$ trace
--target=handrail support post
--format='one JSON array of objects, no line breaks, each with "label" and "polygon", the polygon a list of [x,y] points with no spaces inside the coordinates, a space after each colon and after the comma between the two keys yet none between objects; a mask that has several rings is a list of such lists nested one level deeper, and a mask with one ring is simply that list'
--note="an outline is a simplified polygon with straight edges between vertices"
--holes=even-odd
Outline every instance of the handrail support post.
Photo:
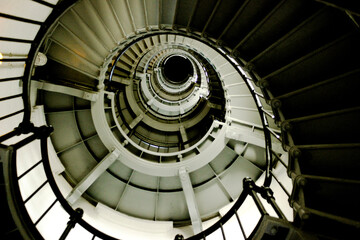
[{"label": "handrail support post", "polygon": [[66,239],[71,230],[75,227],[76,223],[78,223],[81,218],[82,218],[83,214],[84,211],[80,208],[77,208],[74,213],[74,215],[70,216],[70,220],[68,222],[66,227],[64,231],[60,237],[59,240],[63,240]]}]

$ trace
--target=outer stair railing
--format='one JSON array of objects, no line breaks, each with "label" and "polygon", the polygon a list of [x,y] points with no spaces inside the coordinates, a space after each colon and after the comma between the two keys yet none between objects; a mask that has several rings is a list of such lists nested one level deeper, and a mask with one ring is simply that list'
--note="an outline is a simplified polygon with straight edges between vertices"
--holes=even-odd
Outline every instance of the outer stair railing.
[{"label": "outer stair railing", "polygon": [[[60,204],[67,216],[68,222],[58,239],[66,239],[77,223],[88,232],[92,239],[98,238],[103,239],[114,239],[100,231],[83,220],[83,210],[72,208],[63,196],[57,185],[50,166],[47,143],[49,135],[53,131],[52,127],[44,126],[36,127],[31,123],[30,82],[35,60],[38,53],[44,37],[49,30],[53,22],[68,8],[76,1],[61,1],[57,6],[40,0],[33,1],[54,9],[45,22],[41,22],[0,13],[0,17],[22,22],[39,25],[40,28],[34,40],[5,37],[0,36],[0,41],[32,44],[27,57],[10,57],[1,58],[0,62],[24,62],[25,64],[23,76],[0,78],[0,83],[21,80],[22,82],[22,93],[1,97],[0,102],[22,97],[24,108],[0,117],[0,122],[22,113],[24,118],[18,127],[0,137],[1,160],[3,165],[4,176],[6,192],[9,199],[8,203],[14,220],[23,237],[29,239],[44,239],[37,226],[44,222],[47,216],[56,205]],[[279,161],[287,167],[271,148],[271,134],[281,141],[279,136],[269,127],[268,118],[274,119],[276,117],[263,108],[260,99],[264,97],[252,87],[251,78],[239,70],[239,72],[246,81],[256,102],[263,125],[266,146],[267,166],[265,173],[265,181],[262,187],[257,186],[251,179],[243,179],[244,190],[230,210],[216,223],[201,233],[187,239],[204,239],[212,233],[220,229],[224,240],[226,237],[225,225],[230,218],[236,217],[243,239],[261,238],[260,235],[283,236],[296,231],[291,226],[275,201],[273,193],[269,187],[273,176],[285,192],[289,195],[285,188],[271,171],[274,161]],[[262,215],[251,234],[246,234],[238,211],[249,195]],[[40,144],[41,158],[24,172],[19,175],[18,166],[22,164],[22,159],[18,159],[18,151],[32,143]],[[25,205],[37,197],[45,187],[50,187],[55,198],[46,205],[44,210],[37,218],[33,220]],[[34,191],[24,198],[20,189],[19,182],[42,165],[46,178]],[[259,197],[258,194],[269,203],[279,218],[270,217]],[[7,140],[20,139],[11,144],[6,144]],[[273,227],[266,227],[266,224],[273,224]],[[179,235],[174,239],[182,239],[183,237]],[[233,61],[229,61],[236,67],[238,66]],[[45,222],[50,225],[58,223]],[[280,225],[284,230],[278,231]],[[229,58],[230,54],[225,56]]]},{"label": "outer stair railing", "polygon": [[[14,144],[6,145],[0,144],[1,156],[4,166],[4,174],[8,196],[11,196],[9,206],[12,211],[16,222],[21,224],[21,230],[33,239],[44,239],[36,228],[56,204],[59,202],[68,215],[69,220],[66,227],[61,235],[59,239],[65,239],[69,234],[76,224],[79,224],[95,238],[108,239],[115,239],[97,230],[82,219],[83,210],[78,208],[74,210],[64,198],[56,184],[51,168],[48,156],[48,149],[47,144],[49,135],[53,132],[52,127],[43,126],[39,127],[34,127],[27,131],[31,134]],[[235,216],[244,239],[255,239],[265,235],[276,237],[286,236],[289,234],[299,234],[290,224],[287,220],[284,214],[276,203],[272,190],[268,187],[260,187],[256,185],[254,181],[249,178],[244,178],[243,183],[244,189],[236,202],[228,212],[216,223],[202,232],[187,239],[204,239],[211,234],[220,229],[222,234],[223,239],[227,239],[226,234],[225,226],[229,219]],[[41,159],[31,166],[23,173],[20,176],[17,171],[17,165],[21,163],[21,159],[17,159],[17,152],[25,146],[35,141],[40,139],[39,143],[41,148]],[[32,220],[25,206],[27,202],[31,201],[46,185],[50,186],[55,196],[54,200],[49,202],[47,207],[37,219]],[[258,223],[250,235],[245,232],[241,219],[238,213],[239,210],[249,195],[259,211],[260,215]],[[19,181],[24,178],[40,165],[42,165],[47,179],[34,190],[29,196],[24,199],[20,190]],[[260,199],[258,195],[265,199],[276,213],[278,218],[271,217]],[[17,135],[20,130],[18,128],[5,135],[1,136],[0,141],[3,142]],[[184,239],[178,234],[175,239]],[[56,223],[46,222],[50,225]]]},{"label": "outer stair railing", "polygon": [[[103,239],[115,239],[92,227],[82,219],[83,211],[81,208],[73,209],[62,195],[55,181],[51,168],[48,156],[48,138],[53,131],[53,127],[44,126],[39,127],[33,127],[27,130],[30,134],[16,143],[7,145],[3,144],[0,145],[1,159],[3,163],[3,167],[6,191],[8,196],[8,202],[13,218],[24,238],[27,237],[30,239],[44,239],[36,227],[43,221],[50,225],[57,225],[59,221],[49,222],[45,221],[47,215],[58,202],[68,216],[69,220],[66,227],[58,239],[65,239],[77,223],[93,235],[93,239],[96,237]],[[19,175],[18,170],[18,165],[24,163],[17,156],[18,150],[33,142],[38,139],[41,151],[41,159],[36,162],[25,171]],[[40,191],[47,186],[51,188],[54,196],[53,200],[49,202],[45,209],[38,218],[35,219],[29,215],[25,205],[37,196],[41,195]],[[44,166],[42,170],[46,176],[45,181],[38,186],[35,190],[24,199],[19,182],[41,165]],[[19,128],[18,128],[0,137],[0,142],[6,141],[19,134]]]}]

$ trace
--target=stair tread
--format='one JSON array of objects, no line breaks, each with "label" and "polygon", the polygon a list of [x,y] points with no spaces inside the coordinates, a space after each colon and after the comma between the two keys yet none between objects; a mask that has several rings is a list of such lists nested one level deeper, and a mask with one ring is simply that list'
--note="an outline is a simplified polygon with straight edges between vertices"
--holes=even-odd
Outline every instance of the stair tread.
[{"label": "stair tread", "polygon": [[298,219],[300,218],[295,218],[295,224],[300,226],[304,231],[306,231],[314,236],[318,236],[319,238],[324,240],[329,239],[351,239],[359,234],[359,229],[355,227],[342,222],[331,219],[313,214],[311,214],[309,219],[304,220]]},{"label": "stair tread", "polygon": [[358,119],[360,119],[360,114],[359,107],[351,109],[348,109],[341,111],[315,115],[296,119],[290,121],[292,126],[291,133],[292,137],[294,140],[295,145],[325,144],[358,143],[359,139],[357,134],[360,134],[360,127],[358,123]]},{"label": "stair tread", "polygon": [[[268,14],[279,1],[265,1],[267,2],[257,0],[250,1],[242,12],[233,23],[229,30],[223,35],[222,40],[228,45],[232,48],[236,46],[246,35],[249,32]],[[228,17],[227,22],[229,22],[231,18],[236,12],[236,11],[240,6],[236,7],[233,8]],[[213,35],[218,35],[221,33],[213,33]],[[243,21],[242,19],[247,19],[247,21]]]},{"label": "stair tread", "polygon": [[[360,217],[358,214],[358,206],[357,208],[358,199],[352,196],[360,196],[360,181],[351,181],[339,179],[335,181],[329,181],[328,178],[316,177],[305,177],[305,186],[295,186],[291,198],[296,201],[303,201],[303,207],[330,214],[336,216],[338,216],[349,219],[353,221],[358,221],[360,226]],[[299,189],[302,188],[302,193],[299,197]]]},{"label": "stair tread", "polygon": [[[303,174],[323,176],[339,178],[348,179],[360,180],[360,175],[358,174],[358,170],[360,167],[360,145],[356,146],[347,147],[346,146],[342,147],[338,146],[332,147],[329,146],[325,148],[316,148],[312,149],[299,147],[301,154],[299,157],[294,157],[290,155],[290,159],[289,162],[293,162],[296,161],[300,168],[300,172]],[[289,165],[289,169],[292,170],[295,163]]]},{"label": "stair tread", "polygon": [[[332,43],[305,56],[301,59],[299,59],[282,69],[277,70],[277,72],[268,77],[267,81],[269,82],[269,89],[275,97],[315,83],[341,74],[359,68],[359,63],[356,57],[360,52],[360,47],[359,47],[353,43],[358,42],[360,35],[356,33],[352,35],[346,35],[349,37],[342,37]],[[311,68],[316,64],[318,68]]]},{"label": "stair tread", "polygon": [[308,17],[317,10],[318,10],[321,5],[315,2],[302,1],[294,0],[289,1],[280,2],[281,5],[275,7],[273,12],[271,16],[263,22],[261,26],[253,32],[250,36],[248,35],[246,41],[244,38],[241,45],[237,49],[242,53],[242,57],[247,61],[253,58],[268,46],[277,40],[281,36],[290,30],[295,26]]},{"label": "stair tread", "polygon": [[266,54],[263,54],[252,61],[256,68],[257,74],[262,78],[288,64],[317,49],[322,47],[340,37],[352,29],[351,23],[338,11],[331,9],[326,9],[316,13],[293,30],[286,34],[266,50]]}]

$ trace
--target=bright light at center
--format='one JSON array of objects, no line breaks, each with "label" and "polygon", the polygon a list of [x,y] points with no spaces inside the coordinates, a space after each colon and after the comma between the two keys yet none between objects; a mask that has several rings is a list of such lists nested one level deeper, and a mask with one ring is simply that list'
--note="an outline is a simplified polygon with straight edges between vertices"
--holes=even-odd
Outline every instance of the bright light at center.
[{"label": "bright light at center", "polygon": [[[3,56],[1,52],[0,55],[0,59],[3,59]],[[2,63],[2,61],[0,61],[0,66]]]}]

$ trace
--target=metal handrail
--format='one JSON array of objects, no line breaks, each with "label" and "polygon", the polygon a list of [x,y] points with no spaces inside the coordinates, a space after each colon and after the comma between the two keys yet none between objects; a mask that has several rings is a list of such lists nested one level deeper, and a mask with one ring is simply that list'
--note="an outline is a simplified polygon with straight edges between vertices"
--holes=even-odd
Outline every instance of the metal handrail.
[{"label": "metal handrail", "polygon": [[[95,236],[104,239],[114,240],[116,239],[98,230],[89,224],[79,216],[79,212],[83,211],[80,209],[73,209],[64,197],[57,185],[52,172],[48,156],[48,138],[53,131],[53,127],[42,126],[40,127],[34,127],[29,131],[31,135],[20,141],[9,146],[2,144],[0,144],[1,149],[5,150],[5,159],[2,159],[5,164],[4,170],[6,181],[8,184],[8,193],[11,197],[9,203],[11,208],[16,214],[12,216],[16,219],[21,217],[21,221],[17,221],[21,226],[20,228],[23,233],[28,235],[35,239],[43,239],[43,238],[36,228],[36,226],[52,208],[58,201],[69,216],[70,222],[59,239],[64,239],[69,233],[76,223],[78,224]],[[49,184],[56,198],[39,218],[34,223],[31,219],[26,209],[25,204],[27,202],[37,194],[46,184]],[[40,141],[41,155],[42,159],[37,162],[22,174],[18,177],[17,170],[17,162],[16,151],[21,148],[37,139],[41,140]],[[31,194],[24,200],[22,199],[19,184],[19,180],[32,171],[32,170],[42,162],[46,177],[46,181],[42,184]],[[15,129],[2,137],[0,143],[5,141],[19,134],[19,129]]]},{"label": "metal handrail", "polygon": [[[264,186],[258,187],[255,183],[251,178],[244,178],[243,181],[243,190],[238,199],[229,211],[219,220],[214,224],[202,232],[188,238],[185,240],[191,240],[206,239],[206,237],[213,233],[218,229],[221,228],[223,232],[222,226],[235,215],[237,219],[242,233],[245,239],[251,239],[251,236],[246,236],[246,235],[237,212],[241,207],[244,202],[248,196],[251,196],[255,204],[261,215],[260,219],[258,223],[252,232],[252,235],[259,228],[260,224],[265,216],[269,215],[262,203],[257,194],[260,194],[262,198],[266,200],[270,205],[278,216],[280,218],[286,220],[285,216],[275,202],[273,195],[273,193],[270,188]],[[223,233],[223,240],[226,239]]]},{"label": "metal handrail", "polygon": [[[40,28],[34,40],[21,39],[5,37],[0,37],[0,40],[6,41],[32,44],[29,52],[27,58],[5,58],[0,59],[1,62],[16,62],[21,61],[25,62],[24,72],[23,76],[2,78],[0,82],[5,82],[18,80],[22,80],[22,93],[17,95],[4,97],[0,101],[6,101],[18,97],[22,97],[24,108],[15,112],[0,117],[0,121],[4,120],[20,113],[24,113],[22,121],[17,128],[1,136],[0,136],[0,148],[5,150],[5,159],[2,159],[4,166],[4,174],[7,184],[7,195],[10,196],[8,203],[13,213],[13,217],[21,233],[32,239],[44,239],[36,227],[36,226],[57,202],[59,201],[65,211],[69,214],[71,225],[66,228],[60,239],[64,239],[76,222],[95,236],[105,239],[115,239],[99,231],[80,218],[73,218],[78,215],[80,210],[74,210],[67,202],[58,188],[50,167],[47,150],[47,139],[53,128],[44,126],[36,128],[30,120],[31,115],[30,88],[31,73],[34,67],[34,60],[44,40],[44,37],[59,17],[70,7],[78,1],[76,0],[65,0],[61,1],[56,5],[40,0],[33,0],[33,1],[54,9],[44,23],[39,21],[13,16],[8,14],[0,13],[0,17],[22,22],[39,25]],[[44,213],[33,223],[25,207],[25,202],[29,200],[38,193],[41,188],[50,183],[51,188],[57,198]],[[40,138],[42,159],[21,175],[17,177],[17,165],[16,151],[20,148],[32,142]],[[19,179],[23,177],[41,163],[43,163],[44,170],[48,179],[38,188],[23,202],[22,199],[19,184]],[[1,143],[14,137],[29,133],[31,135],[16,143],[8,146]],[[76,219],[75,223],[71,219]]]},{"label": "metal handrail", "polygon": [[[52,6],[54,7],[52,12],[46,20],[40,24],[40,28],[35,38],[32,42],[30,50],[27,58],[25,62],[24,74],[22,78],[23,82],[22,86],[23,90],[24,114],[22,124],[25,126],[30,126],[31,124],[30,118],[31,116],[30,88],[30,82],[32,74],[31,74],[34,67],[34,60],[38,53],[41,46],[44,41],[44,36],[48,33],[55,22],[65,11],[67,9],[73,5],[78,1],[76,0],[64,0],[59,2],[56,6]],[[42,1],[35,1],[41,4],[45,3]],[[49,7],[49,4],[44,4]]]},{"label": "metal handrail", "polygon": [[[19,113],[24,112],[23,119],[19,127],[8,133],[0,137],[0,143],[12,137],[25,133],[34,133],[31,136],[12,146],[11,149],[16,149],[37,139],[40,139],[43,166],[49,183],[56,197],[56,201],[58,201],[69,215],[71,219],[76,219],[75,223],[77,223],[96,236],[106,239],[115,239],[101,232],[90,225],[80,217],[73,217],[79,215],[79,210],[74,210],[62,195],[56,183],[52,173],[48,157],[47,139],[51,132],[51,128],[47,127],[42,127],[38,128],[34,127],[30,120],[31,109],[30,96],[30,85],[31,73],[34,67],[34,60],[44,40],[45,36],[56,19],[60,17],[62,13],[78,0],[64,0],[55,6],[39,0],[33,0],[49,7],[54,7],[54,10],[44,23],[20,18],[4,14],[0,15],[2,17],[6,17],[14,20],[27,22],[40,25],[40,29],[34,40],[7,38],[2,37],[0,40],[28,43],[32,44],[27,59],[2,59],[2,61],[25,61],[25,70],[23,76],[10,78],[1,79],[0,81],[9,81],[22,79],[23,85],[22,99],[24,103],[24,109],[0,118],[0,120],[7,118]],[[265,180],[262,187],[257,187],[253,181],[249,179],[244,179],[244,190],[232,208],[216,223],[201,233],[188,239],[198,239],[206,236],[222,227],[232,216],[237,215],[237,211],[245,200],[248,195],[252,196],[260,209],[259,200],[253,192],[261,193],[265,191],[271,182],[271,171],[272,153],[270,131],[266,118],[267,113],[263,111],[262,106],[258,105],[257,97],[262,95],[258,93],[251,87],[249,82],[245,81],[256,103],[263,127],[265,137],[266,155],[266,163]],[[185,36],[196,39],[209,45],[221,55],[227,59],[230,54],[223,49],[221,51],[210,42],[193,35],[177,32],[176,34]],[[10,180],[15,183],[10,186],[14,198],[21,199],[19,186],[17,181],[13,181],[16,175],[16,167],[12,166]],[[25,223],[29,223],[30,218],[25,208],[24,204],[15,204],[18,209],[18,214],[22,219],[26,218]],[[43,239],[34,224],[24,226],[30,229],[29,233],[39,239]],[[248,79],[237,67],[235,63],[229,61],[243,78]],[[11,158],[10,165],[16,164],[15,158]],[[153,35],[172,33],[171,32],[153,33]],[[279,216],[283,215],[275,209]],[[243,234],[245,234],[240,223]],[[110,75],[112,77],[113,70]],[[118,57],[120,59],[121,53]]]},{"label": "metal handrail", "polygon": [[19,184],[19,178],[17,175],[17,156],[16,151],[22,147],[30,143],[35,140],[40,138],[47,133],[45,128],[34,128],[32,134],[26,138],[16,143],[9,146],[1,144],[1,142],[5,141],[18,134],[19,130],[16,129],[1,137],[0,148],[4,151],[2,162],[3,160],[4,167],[4,176],[6,184],[6,190],[8,197],[8,203],[11,210],[13,214],[13,218],[18,228],[21,233],[34,239],[43,239],[40,233],[37,231],[36,226],[31,219],[22,200]]},{"label": "metal handrail", "polygon": [[[43,164],[45,173],[51,187],[51,188],[55,195],[57,199],[66,212],[70,215],[71,218],[79,214],[78,210],[74,210],[67,201],[62,194],[58,186],[57,185],[54,177],[52,171],[48,157],[48,153],[47,138],[42,138],[41,141],[41,154],[43,158]],[[114,238],[100,231],[89,224],[83,219],[81,218],[76,218],[77,220],[76,224],[77,223],[80,225],[89,232],[93,234],[95,236],[104,239],[114,240],[117,238]]]}]

